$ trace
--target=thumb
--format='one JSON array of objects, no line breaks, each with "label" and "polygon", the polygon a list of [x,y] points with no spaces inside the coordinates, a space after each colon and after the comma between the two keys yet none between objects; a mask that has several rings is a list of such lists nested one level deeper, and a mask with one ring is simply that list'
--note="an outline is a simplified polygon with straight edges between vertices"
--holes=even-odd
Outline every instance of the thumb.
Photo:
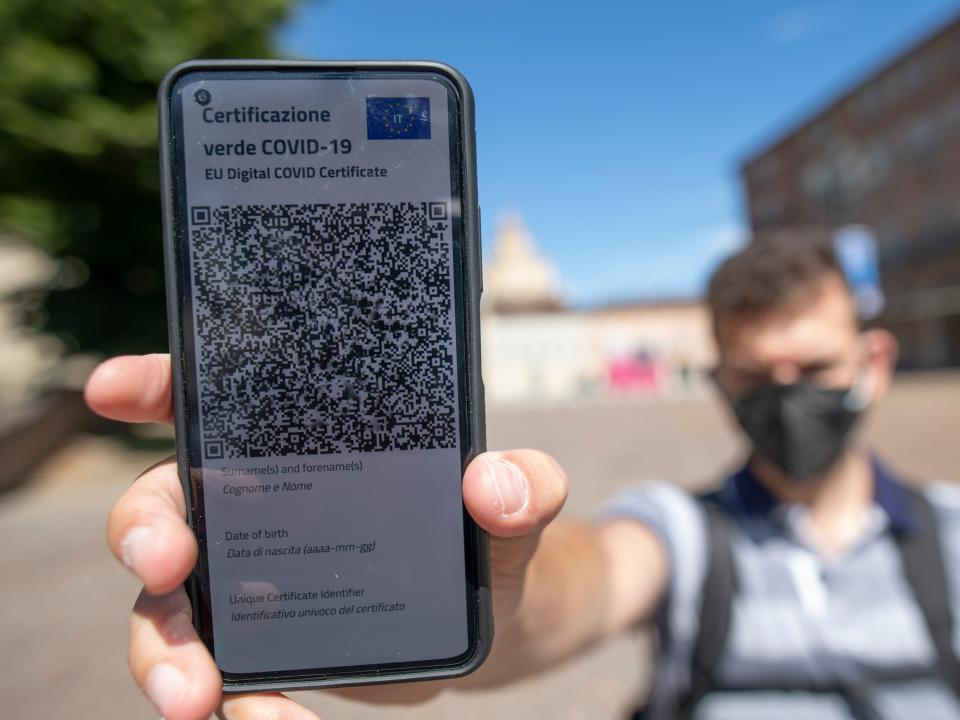
[{"label": "thumb", "polygon": [[513,450],[505,452],[493,452],[480,455],[466,469],[463,484],[464,503],[473,518],[490,536],[491,568],[495,605],[498,612],[516,607],[521,595],[527,566],[537,547],[541,531],[558,513],[566,500],[568,486],[565,474],[557,462],[547,454],[533,450]]}]

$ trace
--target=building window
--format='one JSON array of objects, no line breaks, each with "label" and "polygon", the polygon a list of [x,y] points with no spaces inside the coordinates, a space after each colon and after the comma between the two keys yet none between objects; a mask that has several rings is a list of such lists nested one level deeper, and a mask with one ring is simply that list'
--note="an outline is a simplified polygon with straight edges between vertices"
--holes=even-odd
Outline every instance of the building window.
[{"label": "building window", "polygon": [[853,106],[856,116],[862,119],[866,119],[876,116],[882,108],[883,100],[879,87],[875,84],[871,84],[863,89],[854,97]]},{"label": "building window", "polygon": [[804,133],[804,140],[809,150],[813,151],[817,151],[823,148],[829,140],[833,130],[830,122],[827,118],[823,118],[816,121],[809,126]]},{"label": "building window", "polygon": [[903,66],[897,71],[900,76],[900,83],[905,94],[913,94],[918,93],[923,90],[927,83],[929,75],[928,64],[924,56],[919,55],[907,60]]},{"label": "building window", "polygon": [[784,204],[782,199],[779,195],[773,194],[769,194],[754,198],[752,205],[753,222],[756,227],[769,227],[777,224],[783,219],[784,213]]},{"label": "building window", "polygon": [[777,155],[771,153],[756,160],[749,170],[750,181],[758,185],[763,185],[775,182],[779,174],[779,159]]}]

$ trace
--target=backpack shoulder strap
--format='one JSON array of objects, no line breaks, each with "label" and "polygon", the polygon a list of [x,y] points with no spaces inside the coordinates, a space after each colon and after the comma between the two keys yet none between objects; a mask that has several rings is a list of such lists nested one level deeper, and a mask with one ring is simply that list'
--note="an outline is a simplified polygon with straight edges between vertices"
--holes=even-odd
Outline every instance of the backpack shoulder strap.
[{"label": "backpack shoulder strap", "polygon": [[920,609],[937,654],[937,671],[941,678],[956,694],[960,696],[960,663],[953,649],[954,619],[952,614],[950,592],[935,510],[925,496],[917,490],[905,488],[918,522],[916,530],[910,533],[895,533],[894,536],[902,558],[904,574]]},{"label": "backpack shoulder strap", "polygon": [[713,494],[700,498],[706,521],[707,565],[699,612],[699,628],[692,655],[690,688],[679,700],[676,717],[680,720],[688,720],[693,717],[697,704],[715,687],[716,671],[727,643],[733,600],[737,590],[737,583],[731,545],[730,517],[717,501]]}]

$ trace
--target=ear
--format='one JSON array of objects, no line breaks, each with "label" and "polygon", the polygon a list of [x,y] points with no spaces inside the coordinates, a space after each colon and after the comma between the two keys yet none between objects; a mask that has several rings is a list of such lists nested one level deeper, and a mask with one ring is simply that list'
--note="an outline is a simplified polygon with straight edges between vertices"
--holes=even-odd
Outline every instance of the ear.
[{"label": "ear", "polygon": [[862,341],[864,346],[866,366],[873,389],[873,401],[879,400],[888,390],[892,381],[899,353],[898,344],[893,334],[882,328],[873,328],[862,333]]}]

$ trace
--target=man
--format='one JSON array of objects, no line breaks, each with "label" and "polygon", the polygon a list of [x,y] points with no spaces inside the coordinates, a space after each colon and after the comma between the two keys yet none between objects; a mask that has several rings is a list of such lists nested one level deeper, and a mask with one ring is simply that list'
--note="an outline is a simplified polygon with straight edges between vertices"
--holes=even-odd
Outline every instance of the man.
[{"label": "man", "polygon": [[[894,339],[881,329],[859,332],[852,298],[831,251],[823,244],[780,241],[752,245],[724,263],[712,278],[708,295],[719,353],[716,383],[754,447],[748,462],[707,499],[699,500],[668,484],[638,485],[612,501],[595,523],[555,518],[566,496],[566,478],[553,459],[531,449],[485,454],[469,465],[463,480],[464,501],[471,515],[490,533],[497,635],[491,656],[477,674],[455,681],[345,690],[342,694],[375,702],[415,702],[448,688],[489,687],[543,670],[602,639],[645,622],[657,624],[661,640],[653,694],[645,717],[750,718],[960,718],[960,706],[952,690],[958,678],[947,605],[956,610],[960,593],[960,502],[950,488],[930,488],[923,497],[901,486],[891,472],[852,439],[857,418],[888,391],[896,354]],[[230,720],[315,717],[280,694],[222,698],[216,666],[190,626],[188,600],[180,587],[196,560],[197,546],[183,519],[185,504],[172,460],[148,469],[114,506],[107,533],[112,550],[145,583],[131,622],[130,662],[133,675],[167,720],[204,718],[217,707]],[[89,405],[106,416],[133,422],[171,420],[169,359],[164,356],[114,358],[97,369],[86,388]]]}]

